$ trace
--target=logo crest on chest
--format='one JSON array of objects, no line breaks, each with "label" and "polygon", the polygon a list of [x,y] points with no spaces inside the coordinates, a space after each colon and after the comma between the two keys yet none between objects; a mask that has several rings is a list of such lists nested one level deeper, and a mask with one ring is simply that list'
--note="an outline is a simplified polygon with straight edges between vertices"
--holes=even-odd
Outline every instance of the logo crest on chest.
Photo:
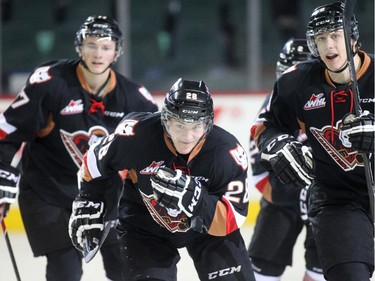
[{"label": "logo crest on chest", "polygon": [[364,166],[363,157],[361,153],[354,149],[349,141],[347,136],[343,134],[341,130],[339,129],[342,124],[341,120],[337,122],[335,127],[325,126],[321,129],[311,127],[310,131],[323,148],[325,149],[330,156],[336,163],[339,166],[345,171],[353,170],[357,166]]},{"label": "logo crest on chest", "polygon": [[316,95],[314,93],[306,103],[304,106],[304,110],[311,110],[319,108],[325,107],[326,103],[326,101],[323,93],[320,93]]},{"label": "logo crest on chest", "polygon": [[81,130],[71,133],[65,131],[61,129],[60,132],[61,139],[73,161],[77,165],[78,169],[81,165],[83,156],[92,144],[96,142],[101,138],[109,135],[108,131],[102,126],[95,126],[90,128],[89,132]]}]

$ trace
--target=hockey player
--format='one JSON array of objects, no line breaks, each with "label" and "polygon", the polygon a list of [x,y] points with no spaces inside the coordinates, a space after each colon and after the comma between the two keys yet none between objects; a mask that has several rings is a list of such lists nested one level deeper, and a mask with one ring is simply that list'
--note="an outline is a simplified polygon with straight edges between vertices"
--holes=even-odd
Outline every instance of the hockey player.
[{"label": "hockey player", "polygon": [[69,231],[74,245],[81,250],[84,246],[83,239],[87,238],[90,249],[95,248],[100,239],[106,205],[103,195],[118,171],[128,170],[127,178],[132,182],[124,188],[119,207],[119,224],[117,228],[122,238],[125,264],[124,269],[124,280],[176,280],[177,270],[176,265],[180,259],[178,248],[186,247],[198,273],[200,280],[255,280],[245,245],[239,229],[245,220],[248,208],[247,172],[248,162],[246,153],[236,138],[221,128],[213,125],[213,103],[210,94],[203,81],[190,81],[179,78],[171,88],[165,98],[161,113],[136,113],[127,115],[112,135],[91,146],[85,157],[80,172],[82,177],[80,193],[74,202]]},{"label": "hockey player", "polygon": [[[73,200],[78,195],[77,174],[84,154],[92,143],[112,133],[125,114],[134,111],[156,111],[157,107],[151,95],[145,88],[114,71],[111,67],[122,53],[123,45],[123,37],[118,25],[114,20],[104,16],[89,16],[76,33],[75,46],[80,58],[79,60],[62,60],[49,62],[40,66],[28,78],[27,83],[10,106],[0,117],[0,183],[0,202],[11,203],[15,201],[19,172],[13,159],[22,142],[27,142],[22,157],[22,176],[20,181],[19,204],[25,228],[34,256],[47,256],[46,280],[60,281],[77,281],[81,279],[82,271],[82,255],[72,244],[68,234],[68,224]],[[107,278],[111,280],[121,280],[120,251],[116,234],[113,229],[102,248],[102,255]],[[118,179],[112,183],[114,190],[120,193],[122,181]],[[116,218],[116,208],[107,213],[109,218]]]},{"label": "hockey player", "polygon": [[[248,250],[253,265],[254,273],[257,281],[265,281],[269,280],[276,281],[281,280],[282,275],[286,267],[292,263],[293,248],[296,242],[298,236],[302,230],[304,225],[306,226],[305,253],[306,264],[305,281],[324,281],[320,263],[317,253],[316,247],[312,233],[310,224],[305,221],[306,211],[300,208],[300,194],[304,195],[306,191],[294,186],[286,186],[279,180],[273,171],[267,171],[260,163],[260,155],[252,137],[250,140],[250,151],[252,170],[252,178],[256,188],[263,194],[260,202],[261,206],[250,243]],[[308,48],[306,39],[290,39],[285,43],[276,66],[276,78],[280,77],[282,73],[297,63],[311,59],[312,56]],[[260,113],[265,112],[271,95],[268,95],[265,100],[261,108]],[[306,142],[307,138],[305,134],[297,132],[295,134],[299,141]]]},{"label": "hockey player", "polygon": [[[374,267],[374,232],[363,160],[363,153],[369,153],[373,165],[372,155],[374,148],[374,57],[360,50],[358,25],[354,15],[351,19],[350,41],[359,87],[360,103],[363,113],[359,117],[347,119],[346,115],[354,112],[353,100],[356,98],[351,89],[343,26],[344,3],[336,2],[315,8],[307,27],[307,40],[310,51],[314,56],[318,56],[320,60],[301,63],[282,75],[275,85],[269,111],[262,114],[263,122],[252,127],[252,135],[258,145],[263,163],[275,172],[284,183],[302,187],[309,186],[310,197],[308,211],[325,278],[330,281],[348,281],[369,280],[372,275]],[[292,135],[299,128],[306,132],[312,152]]]}]

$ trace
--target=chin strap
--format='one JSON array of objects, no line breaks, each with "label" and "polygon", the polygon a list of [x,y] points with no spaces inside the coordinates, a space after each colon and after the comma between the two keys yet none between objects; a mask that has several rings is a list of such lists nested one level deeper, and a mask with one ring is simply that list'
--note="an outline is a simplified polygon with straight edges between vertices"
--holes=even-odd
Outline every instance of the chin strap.
[{"label": "chin strap", "polygon": [[330,69],[327,67],[326,68],[331,72],[336,73],[340,73],[344,71],[349,65],[348,61],[346,61],[344,65],[338,70],[334,71]]}]

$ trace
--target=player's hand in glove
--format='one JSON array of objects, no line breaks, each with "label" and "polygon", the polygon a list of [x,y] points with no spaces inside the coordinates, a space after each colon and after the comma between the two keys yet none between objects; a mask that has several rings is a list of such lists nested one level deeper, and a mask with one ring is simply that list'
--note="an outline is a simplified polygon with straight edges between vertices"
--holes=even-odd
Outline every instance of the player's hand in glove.
[{"label": "player's hand in glove", "polygon": [[352,146],[354,148],[361,152],[368,153],[374,153],[374,138],[375,130],[374,119],[374,115],[368,112],[369,111],[365,111],[361,116],[357,117],[353,114],[347,114],[343,119],[343,125],[341,130],[344,135],[347,135]]},{"label": "player's hand in glove", "polygon": [[[69,222],[69,235],[71,239],[73,244],[78,250],[83,251],[83,248],[88,246],[88,250],[92,250],[99,245],[100,240],[102,233],[104,225],[104,221],[105,207],[104,203],[101,201],[89,199],[83,195],[79,195],[73,202],[72,208],[73,208],[71,216]],[[84,240],[88,241],[87,242],[87,246],[84,245]]]},{"label": "player's hand in glove", "polygon": [[19,189],[18,185],[20,177],[18,169],[13,167],[8,164],[3,163],[5,162],[0,162],[0,213],[4,218],[7,214],[10,204],[15,202],[17,194]]},{"label": "player's hand in glove", "polygon": [[200,182],[193,177],[183,174],[181,170],[173,170],[165,167],[161,167],[156,174],[151,176],[151,183],[156,201],[162,206],[167,208],[179,210],[186,214],[187,217],[192,217],[197,209],[201,199],[202,188]]},{"label": "player's hand in glove", "polygon": [[265,164],[266,167],[270,167],[276,174],[283,183],[288,185],[291,184],[297,186],[295,187],[303,188],[310,185],[312,180],[314,177],[313,173],[314,167],[312,155],[309,148],[298,142],[291,136],[286,134],[279,136],[272,141],[270,143],[261,154],[261,163]]}]

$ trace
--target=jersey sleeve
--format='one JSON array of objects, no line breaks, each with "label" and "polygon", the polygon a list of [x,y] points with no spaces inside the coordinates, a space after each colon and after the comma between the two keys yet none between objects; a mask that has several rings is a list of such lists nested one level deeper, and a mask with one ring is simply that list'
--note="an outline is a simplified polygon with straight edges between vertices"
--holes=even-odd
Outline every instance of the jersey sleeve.
[{"label": "jersey sleeve", "polygon": [[276,81],[268,108],[264,112],[260,114],[256,121],[251,128],[251,137],[254,141],[253,149],[258,151],[255,153],[253,166],[255,173],[253,178],[258,189],[262,191],[263,195],[267,195],[266,199],[274,204],[281,206],[294,206],[298,203],[299,191],[296,187],[283,184],[277,177],[273,171],[267,171],[260,163],[260,154],[277,136],[284,134],[289,134],[302,143],[306,143],[306,135],[301,129],[300,125],[301,115],[295,111],[298,95],[296,92],[296,87],[291,86],[294,76],[290,74],[285,74]]},{"label": "jersey sleeve", "polygon": [[249,198],[248,189],[247,173],[248,163],[247,154],[239,143],[231,147],[213,160],[217,165],[213,180],[203,197],[203,210],[201,213],[201,218],[207,229],[208,234],[216,236],[223,236],[227,235],[241,227],[245,221],[247,215]]},{"label": "jersey sleeve", "polygon": [[92,194],[102,195],[104,193],[109,181],[114,177],[120,176],[123,180],[125,177],[123,171],[134,169],[137,165],[137,151],[139,151],[139,143],[142,143],[141,137],[136,132],[136,127],[142,116],[149,115],[146,113],[140,113],[134,112],[128,114],[118,125],[114,133],[102,139],[90,147],[88,151],[84,155],[82,164],[80,168],[79,177],[83,180],[81,181],[82,187],[80,192],[86,192]]},{"label": "jersey sleeve", "polygon": [[[98,181],[112,176],[122,170],[131,168],[130,163],[137,161],[132,161],[131,154],[127,154],[126,151],[130,151],[133,149],[133,144],[137,143],[137,140],[126,141],[126,138],[122,138],[122,135],[127,133],[123,130],[126,126],[135,126],[137,122],[135,119],[131,124],[132,120],[128,119],[121,122],[114,133],[104,138],[93,145],[89,149],[85,154],[83,164],[81,168],[84,181]],[[125,152],[123,147],[127,147]],[[126,154],[127,157],[122,156]],[[131,130],[128,127],[127,130]]]},{"label": "jersey sleeve", "polygon": [[249,153],[251,168],[251,179],[252,183],[256,188],[256,189],[264,195],[269,189],[269,171],[266,170],[264,166],[260,164],[260,157],[259,150],[255,143],[255,142],[251,137],[250,142],[249,149]]},{"label": "jersey sleeve", "polygon": [[18,94],[14,100],[6,110],[0,114],[0,140],[2,144],[0,147],[0,155],[7,155],[6,158],[11,159],[18,150],[23,142],[27,142],[33,140],[39,131],[48,125],[48,118],[52,111],[50,104],[55,104],[56,100],[50,100],[51,95],[49,93],[54,92],[50,85],[53,78],[50,72],[50,66],[44,66],[36,69],[29,77],[26,85]]},{"label": "jersey sleeve", "polygon": [[[249,154],[251,169],[251,179],[253,186],[255,186],[259,192],[261,192],[263,196],[265,196],[267,200],[271,200],[270,196],[271,188],[269,181],[269,172],[259,163],[260,157],[259,150],[253,138],[250,133],[249,148]],[[272,95],[268,95],[265,99],[253,124],[257,124],[259,121],[259,115],[267,111],[271,96]]]},{"label": "jersey sleeve", "polygon": [[296,102],[297,96],[292,89],[285,88],[287,75],[284,75],[276,81],[272,94],[269,110],[261,114],[260,115],[257,122],[251,127],[251,135],[255,141],[261,153],[266,146],[274,139],[281,134],[285,134],[295,135],[295,132],[300,130],[297,114],[294,110],[295,106],[293,106]]}]

